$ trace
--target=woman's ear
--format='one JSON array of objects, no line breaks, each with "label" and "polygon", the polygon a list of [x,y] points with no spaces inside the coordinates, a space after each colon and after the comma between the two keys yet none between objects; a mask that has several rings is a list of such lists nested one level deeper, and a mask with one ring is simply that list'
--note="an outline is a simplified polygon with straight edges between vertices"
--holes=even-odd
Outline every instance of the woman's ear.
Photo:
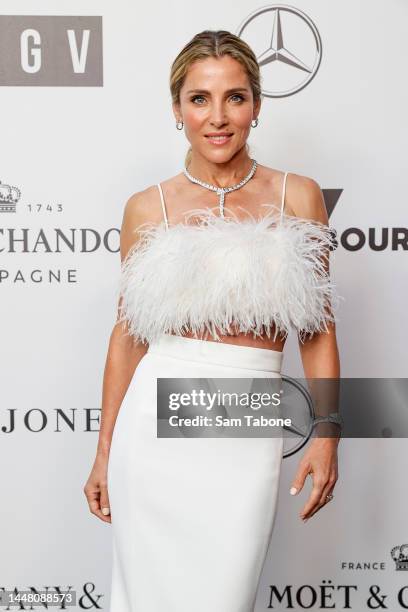
[{"label": "woman's ear", "polygon": [[180,104],[178,103],[173,103],[172,106],[174,116],[176,121],[182,120],[180,109]]},{"label": "woman's ear", "polygon": [[260,96],[254,103],[254,119],[258,117],[261,107],[262,100]]}]

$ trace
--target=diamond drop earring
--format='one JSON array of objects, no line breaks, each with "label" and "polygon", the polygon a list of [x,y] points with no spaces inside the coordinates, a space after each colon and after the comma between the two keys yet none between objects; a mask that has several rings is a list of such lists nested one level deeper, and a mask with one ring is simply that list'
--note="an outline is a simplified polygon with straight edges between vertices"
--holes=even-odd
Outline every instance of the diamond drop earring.
[{"label": "diamond drop earring", "polygon": [[253,128],[257,127],[258,123],[258,118],[257,118],[253,120],[252,120],[251,124]]},{"label": "diamond drop earring", "polygon": [[177,120],[176,127],[178,130],[182,130],[184,125],[183,121],[181,120],[179,120],[178,122]]}]

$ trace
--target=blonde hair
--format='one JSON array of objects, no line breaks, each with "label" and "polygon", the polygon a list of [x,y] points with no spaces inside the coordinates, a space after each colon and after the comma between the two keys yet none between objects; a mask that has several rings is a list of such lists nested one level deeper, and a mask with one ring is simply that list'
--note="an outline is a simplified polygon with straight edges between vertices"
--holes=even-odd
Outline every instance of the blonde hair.
[{"label": "blonde hair", "polygon": [[[170,89],[173,103],[180,103],[180,91],[182,87],[189,68],[195,61],[210,57],[216,58],[228,55],[240,62],[246,71],[253,94],[254,102],[258,101],[261,96],[261,82],[260,69],[255,54],[247,43],[237,36],[228,31],[222,30],[216,31],[204,30],[193,37],[184,47],[177,56],[172,64],[170,74]],[[191,148],[190,146],[185,159],[185,166],[187,167],[191,158]],[[250,148],[246,145],[248,153]]]}]

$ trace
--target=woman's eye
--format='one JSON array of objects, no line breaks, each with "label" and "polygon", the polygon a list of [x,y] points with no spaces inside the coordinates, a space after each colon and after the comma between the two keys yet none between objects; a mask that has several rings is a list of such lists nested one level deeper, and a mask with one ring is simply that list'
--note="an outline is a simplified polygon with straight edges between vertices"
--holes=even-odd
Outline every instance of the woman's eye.
[{"label": "woman's eye", "polygon": [[[231,97],[231,99],[235,99],[234,98],[241,102],[242,101],[245,99],[243,95],[239,94],[233,94]],[[190,100],[194,103],[195,103],[200,100],[205,100],[204,96],[200,95],[196,95]],[[200,104],[201,104],[201,102],[197,102]]]}]

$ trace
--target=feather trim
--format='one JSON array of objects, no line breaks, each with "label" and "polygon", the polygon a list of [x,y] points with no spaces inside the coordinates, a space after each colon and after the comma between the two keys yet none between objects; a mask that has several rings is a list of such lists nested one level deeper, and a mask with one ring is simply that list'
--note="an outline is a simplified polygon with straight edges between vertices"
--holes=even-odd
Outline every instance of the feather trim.
[{"label": "feather trim", "polygon": [[333,246],[332,229],[322,223],[284,214],[280,223],[280,210],[274,205],[265,204],[271,209],[263,218],[255,219],[247,210],[248,219],[240,220],[234,215],[222,218],[212,209],[192,209],[186,218],[196,217],[200,223],[177,224],[166,230],[164,223],[158,225],[146,224],[139,229],[140,239],[129,252],[121,267],[119,294],[122,298],[119,321],[126,321],[130,334],[143,342],[151,343],[165,333],[175,333],[181,335],[188,330],[196,334],[209,333],[215,340],[219,340],[219,334],[230,334],[233,323],[235,332],[253,333],[255,337],[265,333],[270,337],[271,326],[275,325],[274,340],[279,335],[286,337],[292,327],[297,330],[301,341],[318,331],[328,331],[327,323],[337,321],[336,312],[340,298],[324,267]]}]

